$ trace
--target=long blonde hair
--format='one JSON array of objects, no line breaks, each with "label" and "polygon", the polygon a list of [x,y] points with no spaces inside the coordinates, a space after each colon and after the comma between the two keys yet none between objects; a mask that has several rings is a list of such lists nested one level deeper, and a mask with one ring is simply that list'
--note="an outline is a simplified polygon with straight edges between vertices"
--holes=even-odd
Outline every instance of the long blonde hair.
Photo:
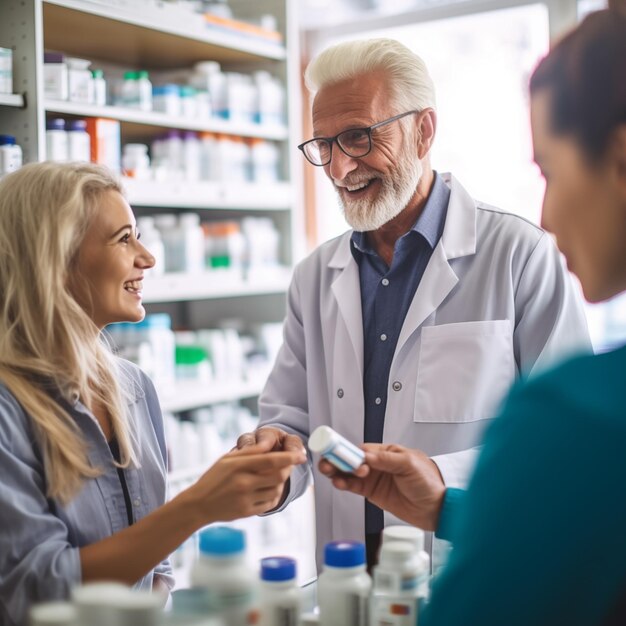
[{"label": "long blonde hair", "polygon": [[58,395],[72,405],[78,398],[88,407],[100,404],[111,417],[113,431],[119,443],[122,468],[137,463],[134,440],[124,404],[128,401],[116,377],[117,367],[115,359],[99,336],[97,327],[71,294],[68,284],[76,263],[78,250],[103,195],[112,191],[123,193],[120,183],[105,167],[84,163],[61,164],[46,162],[26,165],[0,182],[0,378],[30,417],[43,455],[48,497],[64,502],[71,500],[85,479],[99,475],[101,470],[90,465],[82,435],[73,418],[53,396]]}]

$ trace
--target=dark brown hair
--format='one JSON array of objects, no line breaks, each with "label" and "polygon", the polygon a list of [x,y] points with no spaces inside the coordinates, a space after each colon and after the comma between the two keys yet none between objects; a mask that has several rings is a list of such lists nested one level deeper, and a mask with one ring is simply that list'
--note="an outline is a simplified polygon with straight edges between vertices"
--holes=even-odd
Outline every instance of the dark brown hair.
[{"label": "dark brown hair", "polygon": [[626,124],[626,12],[618,10],[616,1],[615,8],[590,14],[577,28],[560,40],[534,71],[530,81],[531,96],[540,90],[548,89],[551,95],[550,125],[553,132],[560,135],[572,135],[591,161],[598,161],[604,155],[613,131],[621,124]]}]

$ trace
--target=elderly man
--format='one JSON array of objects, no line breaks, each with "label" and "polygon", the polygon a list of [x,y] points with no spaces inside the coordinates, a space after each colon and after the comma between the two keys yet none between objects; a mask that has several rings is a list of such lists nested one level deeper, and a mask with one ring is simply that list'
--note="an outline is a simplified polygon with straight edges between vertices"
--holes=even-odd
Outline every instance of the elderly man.
[{"label": "elderly man", "polygon": [[[395,40],[377,39],[340,44],[323,52],[307,67],[305,79],[313,95],[313,138],[299,146],[309,163],[323,168],[338,194],[345,216],[353,230],[321,246],[296,267],[289,293],[283,345],[260,401],[261,422],[258,431],[240,436],[239,447],[259,440],[269,449],[300,448],[317,425],[329,425],[353,442],[399,443],[423,451],[436,466],[438,479],[448,487],[464,487],[484,428],[517,375],[532,373],[565,352],[590,347],[583,310],[552,240],[538,227],[521,218],[473,200],[455,178],[432,171],[429,154],[437,131],[433,83],[422,60]],[[328,480],[318,480],[315,486],[319,567],[321,550],[328,540],[365,539],[369,564],[374,562],[381,529],[397,519],[354,494],[336,491]],[[302,494],[308,482],[308,470],[295,468],[281,506]]]}]

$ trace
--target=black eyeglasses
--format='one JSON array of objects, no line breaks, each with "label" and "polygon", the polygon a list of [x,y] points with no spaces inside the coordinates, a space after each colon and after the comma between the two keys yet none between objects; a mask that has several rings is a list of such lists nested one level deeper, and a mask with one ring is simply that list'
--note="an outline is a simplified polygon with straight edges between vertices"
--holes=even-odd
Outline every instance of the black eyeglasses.
[{"label": "black eyeglasses", "polygon": [[371,136],[372,130],[388,124],[414,113],[419,113],[419,110],[411,110],[364,128],[357,128],[345,130],[333,137],[322,137],[314,138],[303,143],[298,146],[308,161],[315,166],[323,166],[329,164],[332,158],[332,148],[334,141],[346,155],[352,158],[360,158],[366,156],[372,150],[372,140]]}]

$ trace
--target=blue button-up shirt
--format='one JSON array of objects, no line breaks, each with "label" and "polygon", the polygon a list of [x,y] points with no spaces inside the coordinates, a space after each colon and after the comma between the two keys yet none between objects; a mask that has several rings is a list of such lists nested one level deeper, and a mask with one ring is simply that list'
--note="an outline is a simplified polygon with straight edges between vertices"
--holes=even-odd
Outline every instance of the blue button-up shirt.
[{"label": "blue button-up shirt", "polygon": [[[364,378],[363,382],[365,407],[364,426],[364,442],[382,442],[387,397],[389,373],[398,338],[409,307],[434,249],[442,235],[451,191],[436,172],[432,190],[420,215],[410,231],[396,241],[392,262],[390,268],[368,243],[365,232],[354,232],[351,239],[351,251],[359,267],[364,343]],[[380,532],[383,527],[382,511],[368,502],[366,506],[366,533]]]},{"label": "blue button-up shirt", "polygon": [[[0,624],[8,626],[26,623],[29,606],[35,602],[67,598],[72,586],[81,583],[80,548],[103,539],[129,526],[123,490],[110,448],[96,419],[79,400],[73,405],[63,402],[64,407],[79,426],[91,465],[101,468],[102,474],[93,479],[86,479],[81,489],[67,505],[46,497],[47,482],[42,457],[30,418],[6,387],[0,383]],[[139,520],[164,503],[166,495],[166,452],[161,414],[154,386],[138,368],[120,360],[120,368],[128,399],[129,419],[136,434],[140,467],[124,469],[134,519]],[[170,588],[174,582],[169,561],[164,561],[135,584],[138,588],[151,589],[154,577],[159,575]]]}]

